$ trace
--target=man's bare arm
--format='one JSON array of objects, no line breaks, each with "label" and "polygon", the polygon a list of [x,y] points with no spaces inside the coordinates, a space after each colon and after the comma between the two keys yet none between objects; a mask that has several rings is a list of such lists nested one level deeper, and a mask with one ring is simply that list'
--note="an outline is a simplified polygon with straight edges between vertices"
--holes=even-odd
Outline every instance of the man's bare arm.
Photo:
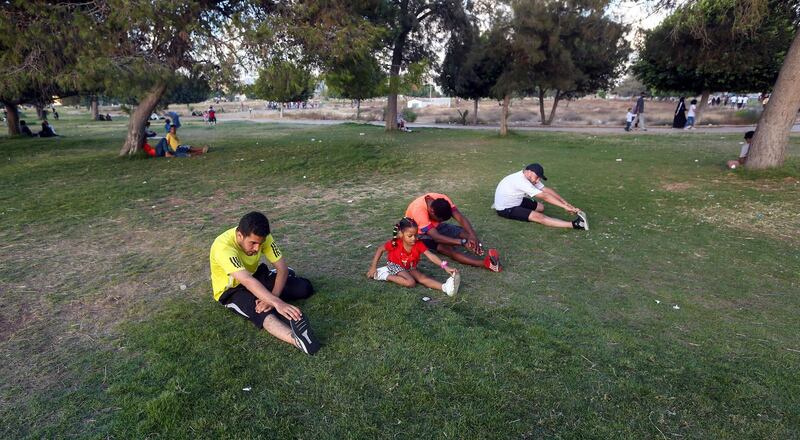
[{"label": "man's bare arm", "polygon": [[246,270],[234,272],[231,275],[259,300],[273,307],[282,315],[289,319],[294,320],[300,319],[302,313],[299,308],[286,303],[276,296],[271,293],[262,283],[255,278]]}]

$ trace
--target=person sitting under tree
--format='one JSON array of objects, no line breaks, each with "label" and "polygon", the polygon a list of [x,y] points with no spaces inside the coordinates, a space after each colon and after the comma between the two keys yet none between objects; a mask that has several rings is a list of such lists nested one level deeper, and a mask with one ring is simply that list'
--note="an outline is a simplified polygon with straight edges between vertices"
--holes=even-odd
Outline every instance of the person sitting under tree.
[{"label": "person sitting under tree", "polygon": [[[294,272],[287,264],[271,233],[269,222],[266,216],[259,212],[250,212],[241,218],[237,227],[227,230],[215,239],[210,250],[210,265],[213,295],[214,299],[236,314],[250,321],[258,328],[262,328],[275,337],[298,348],[306,354],[314,354],[320,349],[320,344],[311,329],[308,319],[298,307],[284,301],[306,299],[314,295],[314,288],[309,280],[295,276]],[[270,271],[268,266],[260,261],[264,257],[275,269]]]},{"label": "person sitting under tree", "polygon": [[[460,263],[476,267],[484,267],[494,272],[500,272],[499,254],[496,249],[490,249],[485,258],[474,257],[453,249],[458,246],[464,247],[475,255],[480,256],[484,255],[483,247],[476,233],[468,219],[461,213],[448,196],[437,193],[427,193],[412,201],[405,212],[405,216],[412,219],[419,226],[419,238],[426,247],[432,251],[447,256]],[[457,226],[446,222],[453,217],[461,226]]]},{"label": "person sitting under tree", "polygon": [[20,130],[21,134],[29,137],[33,137],[37,136],[35,135],[27,124],[25,120],[20,120],[19,122],[20,126]]},{"label": "person sitting under tree", "polygon": [[749,152],[754,135],[756,131],[747,131],[744,136],[744,143],[741,148],[739,156],[737,160],[729,160],[727,163],[727,167],[730,169],[734,169],[745,164],[749,155]]},{"label": "person sitting under tree", "polygon": [[177,128],[171,125],[170,130],[165,139],[170,150],[166,152],[166,157],[182,157],[202,155],[208,152],[209,147],[207,146],[200,148],[189,145],[183,145],[177,135]]},{"label": "person sitting under tree", "polygon": [[38,135],[40,137],[53,137],[58,136],[53,128],[46,120],[42,122],[41,126],[41,130]]},{"label": "person sitting under tree", "polygon": [[[551,188],[546,188],[541,180],[547,180],[543,168],[538,162],[529,165],[523,170],[507,176],[501,180],[496,189],[493,207],[499,216],[510,219],[531,222],[535,222],[551,227],[581,229],[585,230],[589,229],[587,217],[584,212],[570,204]],[[542,214],[545,208],[543,201],[562,208],[571,214],[578,216],[574,220],[568,221],[552,218]],[[540,201],[535,201],[527,197],[540,199]]]}]

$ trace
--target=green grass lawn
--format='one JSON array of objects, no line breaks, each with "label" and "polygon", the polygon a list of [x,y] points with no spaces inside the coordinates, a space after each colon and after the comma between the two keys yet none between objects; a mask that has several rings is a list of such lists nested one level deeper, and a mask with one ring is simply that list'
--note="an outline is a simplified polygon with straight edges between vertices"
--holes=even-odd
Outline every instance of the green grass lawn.
[{"label": "green grass lawn", "polygon": [[[88,122],[85,116],[66,114],[54,125],[66,137],[54,139],[0,138],[0,357],[0,438],[452,438],[788,439],[800,437],[800,141],[794,136],[785,168],[760,174],[725,171],[723,161],[737,156],[741,135],[672,134],[603,136],[549,133],[518,133],[503,139],[488,131],[430,130],[388,135],[379,127],[351,125],[319,127],[228,122],[213,128],[188,120],[179,135],[186,142],[213,146],[207,157],[187,159],[118,159],[127,121]],[[311,358],[257,330],[212,301],[207,255],[213,238],[254,208],[267,214],[288,263],[313,281],[319,293],[301,305],[325,346]],[[500,274],[464,267],[460,295],[454,299],[421,287],[408,289],[364,278],[374,249],[385,241],[409,202],[425,191],[447,192],[473,223],[485,245],[499,248],[506,269]],[[551,187],[590,215],[590,232],[558,230],[501,219],[490,208],[495,186],[502,177],[535,160],[544,164]],[[443,281],[443,272],[426,262],[423,270]],[[550,206],[545,213],[561,218],[568,216]]]}]

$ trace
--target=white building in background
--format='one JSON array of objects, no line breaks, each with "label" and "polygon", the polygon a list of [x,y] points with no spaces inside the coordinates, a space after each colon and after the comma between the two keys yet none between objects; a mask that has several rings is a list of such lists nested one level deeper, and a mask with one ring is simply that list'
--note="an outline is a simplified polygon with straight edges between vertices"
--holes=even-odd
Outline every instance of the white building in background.
[{"label": "white building in background", "polygon": [[444,106],[451,107],[451,98],[418,98],[412,99],[407,102],[407,108],[415,109],[419,109],[427,107],[433,105],[440,106]]}]

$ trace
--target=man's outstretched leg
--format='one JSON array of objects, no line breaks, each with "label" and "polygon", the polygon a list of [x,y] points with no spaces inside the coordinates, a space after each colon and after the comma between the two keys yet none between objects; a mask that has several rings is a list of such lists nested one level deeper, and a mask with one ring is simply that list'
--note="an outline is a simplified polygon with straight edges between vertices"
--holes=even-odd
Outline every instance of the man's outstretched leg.
[{"label": "man's outstretched leg", "polygon": [[449,257],[459,263],[476,267],[484,267],[494,272],[500,272],[501,268],[499,264],[499,255],[496,250],[491,249],[486,257],[483,258],[471,256],[455,250],[452,246],[439,244],[437,246],[436,252]]}]

